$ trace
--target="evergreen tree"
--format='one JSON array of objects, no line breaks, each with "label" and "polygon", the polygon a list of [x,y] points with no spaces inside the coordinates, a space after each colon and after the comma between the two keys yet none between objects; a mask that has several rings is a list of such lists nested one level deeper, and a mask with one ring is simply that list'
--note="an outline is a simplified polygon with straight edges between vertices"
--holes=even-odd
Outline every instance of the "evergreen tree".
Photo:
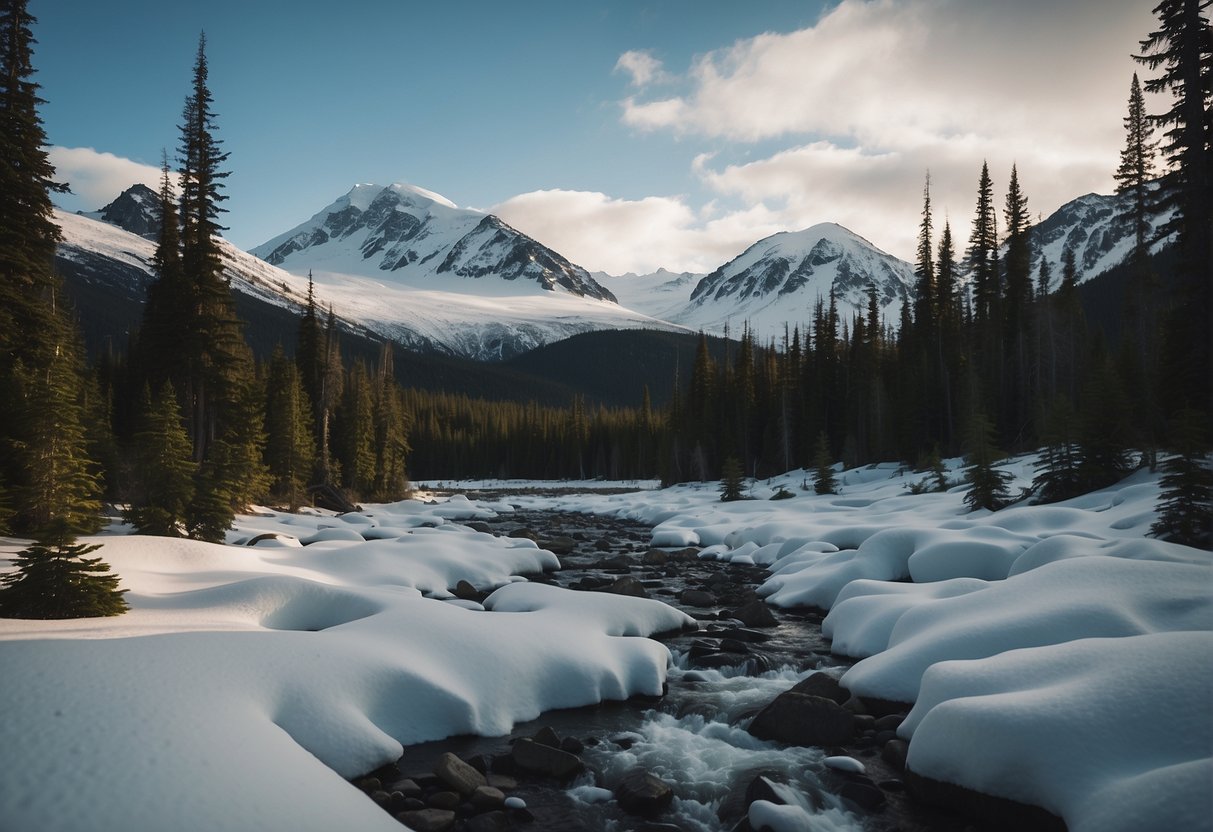
[{"label": "evergreen tree", "polygon": [[67,521],[58,519],[42,531],[34,544],[18,553],[16,560],[16,570],[0,577],[0,617],[36,619],[62,619],[119,615],[128,608],[122,596],[126,590],[118,590],[119,577],[109,573],[110,566],[97,557],[85,557],[102,547],[75,543],[74,532]]},{"label": "evergreen tree", "polygon": [[1152,210],[1150,195],[1150,184],[1154,178],[1154,158],[1157,151],[1157,143],[1152,138],[1152,133],[1138,76],[1135,72],[1132,78],[1127,115],[1124,120],[1126,135],[1125,147],[1121,150],[1120,163],[1114,175],[1117,185],[1117,193],[1129,196],[1130,200],[1122,215],[1131,221],[1135,233],[1134,260],[1142,263],[1147,258],[1150,230],[1150,217]]},{"label": "evergreen tree", "polygon": [[974,316],[978,328],[986,327],[991,320],[997,320],[997,310],[1001,293],[997,262],[998,253],[997,226],[993,198],[993,188],[987,165],[984,161],[979,179],[977,207],[966,258],[973,282]]},{"label": "evergreen tree", "polygon": [[157,244],[153,257],[153,270],[157,278],[147,286],[147,299],[138,336],[137,377],[149,386],[158,389],[164,382],[174,382],[182,388],[189,373],[190,354],[194,348],[188,341],[195,304],[192,289],[186,278],[181,261],[179,220],[166,152],[162,160],[162,173],[157,210],[159,224]]},{"label": "evergreen tree", "polygon": [[735,456],[729,455],[722,464],[722,476],[720,486],[721,501],[736,501],[743,499],[744,479],[744,474],[741,463]]},{"label": "evergreen tree", "polygon": [[977,411],[970,420],[966,442],[967,448],[965,476],[971,488],[965,493],[964,502],[971,510],[984,509],[995,511],[1006,505],[1010,499],[1009,484],[1011,475],[994,467],[1000,455],[995,446],[995,428],[983,412]]},{"label": "evergreen tree", "polygon": [[1044,447],[1041,453],[1032,487],[1041,501],[1046,503],[1060,501],[1083,493],[1079,473],[1081,457],[1078,441],[1079,435],[1077,415],[1067,396],[1058,396],[1054,400],[1044,424]]},{"label": "evergreen tree", "polygon": [[192,461],[190,444],[182,423],[179,406],[171,386],[165,383],[153,399],[145,387],[143,409],[134,438],[132,451],[136,467],[136,487],[125,519],[144,534],[178,537],[184,534],[187,511],[194,497],[194,477],[196,466]]},{"label": "evergreen tree", "polygon": [[1181,256],[1179,297],[1165,328],[1162,364],[1166,398],[1180,407],[1187,406],[1209,414],[1213,389],[1213,366],[1210,362],[1213,267],[1213,108],[1213,29],[1204,13],[1209,0],[1162,0],[1153,8],[1160,27],[1141,42],[1142,53],[1134,59],[1160,74],[1144,83],[1146,93],[1171,93],[1172,105],[1166,112],[1148,117],[1152,123],[1164,129],[1162,150],[1169,166],[1161,178],[1155,208],[1159,213],[1174,209],[1173,216],[1158,229],[1159,236],[1177,233]]},{"label": "evergreen tree", "polygon": [[343,482],[346,488],[358,495],[369,495],[373,489],[376,458],[374,443],[373,397],[366,366],[359,360],[347,375],[339,416],[338,444]]},{"label": "evergreen tree", "polygon": [[271,494],[276,498],[286,500],[291,511],[296,511],[305,501],[308,482],[313,468],[315,451],[312,430],[312,410],[296,366],[287,359],[279,345],[272,356],[266,380],[265,431],[267,439],[265,448],[266,460],[271,480]]},{"label": "evergreen tree", "polygon": [[929,330],[935,326],[938,318],[938,301],[936,295],[936,272],[933,258],[934,254],[932,247],[932,225],[930,191],[930,177],[929,171],[924,182],[922,219],[920,223],[915,271],[916,282],[915,286],[914,317],[915,330],[925,339],[929,336]]},{"label": "evergreen tree", "polygon": [[407,427],[397,388],[392,376],[391,344],[384,344],[381,361],[373,395],[375,448],[376,452],[374,482],[372,490],[372,498],[378,501],[392,501],[401,499],[405,496],[408,486],[405,467],[408,450]]},{"label": "evergreen tree", "polygon": [[1115,371],[1105,362],[1095,368],[1083,390],[1080,412],[1079,437],[1079,462],[1077,471],[1080,493],[1107,487],[1119,481],[1130,471],[1127,447],[1126,400]]},{"label": "evergreen tree", "polygon": [[1151,527],[1151,532],[1155,537],[1190,546],[1207,549],[1213,548],[1213,473],[1208,456],[1207,422],[1201,413],[1186,409],[1177,414],[1170,436],[1174,455],[1162,464],[1164,475],[1161,480],[1162,491],[1158,506],[1158,517]]},{"label": "evergreen tree", "polygon": [[828,437],[823,430],[817,437],[814,453],[814,473],[813,478],[814,492],[819,495],[823,495],[836,493],[837,485],[833,470]]}]

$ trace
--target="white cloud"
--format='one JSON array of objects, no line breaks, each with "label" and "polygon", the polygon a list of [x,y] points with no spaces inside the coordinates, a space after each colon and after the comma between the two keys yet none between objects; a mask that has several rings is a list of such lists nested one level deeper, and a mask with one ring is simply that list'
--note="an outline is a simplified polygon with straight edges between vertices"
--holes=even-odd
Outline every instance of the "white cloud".
[{"label": "white cloud", "polygon": [[56,180],[70,184],[73,194],[55,198],[55,203],[70,210],[93,211],[105,206],[126,189],[137,183],[142,183],[155,190],[159,190],[161,174],[160,168],[86,147],[78,148],[52,146],[47,149],[50,162],[56,167]]},{"label": "white cloud", "polygon": [[646,98],[641,90],[621,101],[623,122],[639,130],[710,139],[720,145],[785,139],[789,146],[761,160],[715,168],[707,156],[696,157],[690,167],[713,191],[761,205],[796,229],[821,220],[838,221],[899,257],[910,256],[919,214],[922,176],[931,169],[938,228],[946,211],[962,244],[967,235],[981,162],[988,159],[996,186],[1003,189],[1015,161],[1034,212],[1049,213],[1070,199],[1091,191],[1109,192],[1123,134],[1122,123],[1138,40],[1154,27],[1148,6],[1135,0],[859,0],[842,0],[810,27],[796,32],[763,34],[699,56],[680,79],[685,93]]},{"label": "white cloud", "polygon": [[730,259],[759,238],[783,229],[781,218],[759,205],[704,221],[681,197],[650,197],[638,200],[617,199],[595,191],[541,190],[518,195],[493,208],[493,212],[514,227],[549,246],[583,267],[615,274],[652,272],[661,267],[677,271],[709,271]]},{"label": "white cloud", "polygon": [[664,71],[662,62],[646,50],[632,50],[624,53],[619,57],[615,67],[615,71],[624,71],[631,76],[631,86],[642,88],[654,82],[666,81],[668,77]]}]

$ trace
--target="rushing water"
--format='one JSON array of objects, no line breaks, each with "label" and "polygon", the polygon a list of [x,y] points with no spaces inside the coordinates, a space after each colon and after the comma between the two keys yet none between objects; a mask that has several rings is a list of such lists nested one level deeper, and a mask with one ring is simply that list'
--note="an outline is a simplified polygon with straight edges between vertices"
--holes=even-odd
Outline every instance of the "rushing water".
[{"label": "rushing water", "polygon": [[[927,818],[894,791],[887,809],[879,814],[863,813],[837,796],[840,775],[824,767],[825,750],[811,747],[780,746],[754,738],[743,727],[758,710],[814,670],[843,663],[830,655],[815,616],[777,612],[779,625],[764,632],[768,639],[751,645],[735,667],[704,667],[694,656],[704,653],[702,640],[724,625],[702,620],[700,631],[666,639],[672,655],[667,694],[657,701],[616,703],[548,713],[535,722],[517,726],[511,737],[532,736],[543,726],[587,744],[581,755],[588,772],[566,786],[524,781],[512,793],[525,798],[536,820],[527,827],[538,831],[577,829],[610,832],[644,829],[656,821],[687,832],[731,831],[745,815],[744,790],[759,775],[767,776],[784,803],[801,807],[812,815],[812,832],[834,832],[964,828],[937,818]],[[579,538],[578,551],[562,558],[564,569],[546,579],[564,586],[608,580],[627,574],[644,581],[651,595],[676,605],[680,591],[712,585],[725,598],[748,597],[762,573],[759,568],[690,560],[664,566],[643,566],[640,555],[647,547],[647,527],[582,515],[531,512],[505,515],[491,525],[500,534],[525,526],[545,536],[571,535]],[[626,772],[639,766],[672,785],[676,797],[670,810],[653,822],[623,813],[610,793]],[[428,772],[437,756],[448,750],[466,758],[479,754],[489,757],[508,755],[510,738],[462,737],[408,748],[396,768],[403,774]],[[894,777],[872,745],[861,752],[872,776]],[[709,618],[708,610],[683,607],[688,613]],[[629,559],[628,567],[618,564],[621,553]]]}]

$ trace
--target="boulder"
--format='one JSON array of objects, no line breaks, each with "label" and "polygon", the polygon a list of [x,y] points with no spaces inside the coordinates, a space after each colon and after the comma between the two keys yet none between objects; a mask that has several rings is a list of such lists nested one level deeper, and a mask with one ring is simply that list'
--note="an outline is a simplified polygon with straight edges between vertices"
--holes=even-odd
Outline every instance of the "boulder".
[{"label": "boulder", "polygon": [[456,792],[447,790],[443,790],[432,794],[426,799],[426,803],[429,808],[454,811],[463,802],[461,796]]},{"label": "boulder", "polygon": [[657,549],[649,549],[642,557],[642,564],[650,566],[661,566],[666,564],[669,559],[668,555],[664,551]]},{"label": "boulder", "polygon": [[747,627],[773,627],[779,623],[766,603],[756,599],[730,612],[730,616],[740,621]]},{"label": "boulder", "polygon": [[440,757],[434,768],[434,773],[441,781],[459,794],[465,796],[471,795],[477,788],[488,785],[484,775],[452,753],[447,752]]},{"label": "boulder", "polygon": [[717,602],[716,597],[712,594],[702,590],[688,589],[683,591],[679,597],[679,602],[687,606],[702,607],[713,607]]},{"label": "boulder", "polygon": [[845,744],[853,738],[853,719],[851,713],[830,699],[789,691],[778,696],[755,716],[748,729],[749,733],[761,739],[778,741],[789,745],[810,746],[831,746]]},{"label": "boulder", "polygon": [[540,548],[545,549],[559,556],[567,555],[573,552],[577,545],[576,541],[569,537],[560,536],[544,540],[539,543]]},{"label": "boulder", "polygon": [[470,802],[477,810],[482,812],[500,808],[504,805],[505,799],[505,795],[501,790],[488,786],[483,786],[476,789],[471,796]]},{"label": "boulder", "polygon": [[667,809],[674,797],[672,788],[658,777],[640,768],[634,768],[625,775],[615,789],[615,795],[620,807],[631,814],[649,817],[656,815]]},{"label": "boulder", "polygon": [[482,521],[468,521],[463,524],[468,528],[474,531],[487,534],[492,534],[492,527],[488,524]]},{"label": "boulder", "polygon": [[817,672],[805,678],[792,687],[791,691],[832,700],[840,706],[847,702],[851,697],[850,692],[843,688],[835,678],[825,673]]},{"label": "boulder", "polygon": [[514,743],[511,756],[518,767],[524,770],[553,777],[562,780],[569,778],[579,773],[584,769],[584,765],[578,757],[562,750],[541,744],[527,738],[521,738]]},{"label": "boulder", "polygon": [[533,737],[534,741],[543,745],[555,748],[561,748],[561,737],[549,726],[543,726]]},{"label": "boulder", "polygon": [[638,579],[629,576],[625,576],[618,579],[609,585],[603,588],[602,591],[621,595],[646,598],[649,597],[647,591]]},{"label": "boulder", "polygon": [[898,739],[892,739],[885,743],[881,752],[881,758],[894,769],[898,771],[904,771],[908,753],[908,745],[904,740]]},{"label": "boulder", "polygon": [[456,598],[464,600],[478,601],[482,600],[482,596],[471,583],[465,580],[459,580],[452,591]]}]

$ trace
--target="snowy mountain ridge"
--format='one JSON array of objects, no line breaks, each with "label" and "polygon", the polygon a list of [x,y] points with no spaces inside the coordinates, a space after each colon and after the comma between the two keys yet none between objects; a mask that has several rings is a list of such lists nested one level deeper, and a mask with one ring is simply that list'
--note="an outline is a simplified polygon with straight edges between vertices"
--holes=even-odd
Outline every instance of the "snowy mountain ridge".
[{"label": "snowy mountain ridge", "polygon": [[360,184],[303,223],[251,250],[253,254],[270,263],[301,274],[309,270],[382,279],[426,289],[465,291],[460,280],[494,278],[494,282],[516,282],[520,292],[532,287],[611,302],[616,298],[594,280],[586,270],[503,222],[496,216],[462,208],[438,194],[413,185],[400,183],[388,186]]}]

